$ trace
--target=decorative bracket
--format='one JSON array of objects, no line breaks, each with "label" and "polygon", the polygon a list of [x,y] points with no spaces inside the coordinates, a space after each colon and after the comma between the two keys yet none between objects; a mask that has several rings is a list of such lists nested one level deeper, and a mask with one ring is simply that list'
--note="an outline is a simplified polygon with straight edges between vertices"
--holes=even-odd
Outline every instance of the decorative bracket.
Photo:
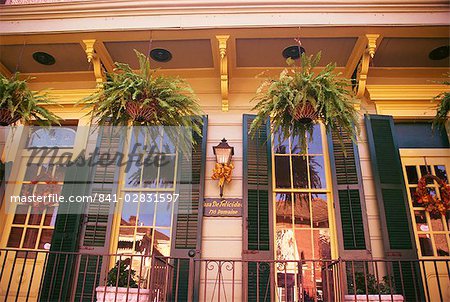
[{"label": "decorative bracket", "polygon": [[95,50],[94,46],[97,40],[93,39],[89,39],[91,40],[82,40],[83,44],[82,44],[85,50],[87,57],[88,63],[92,63],[93,67],[94,75],[96,79],[96,86],[99,90],[103,87],[104,73],[102,67],[101,61]]},{"label": "decorative bracket", "polygon": [[228,97],[229,85],[228,73],[227,42],[229,38],[229,35],[219,35],[215,37],[217,38],[219,44],[220,64],[220,73],[221,85],[222,107],[222,111],[227,112],[229,109]]},{"label": "decorative bracket", "polygon": [[363,97],[366,89],[367,76],[371,59],[374,57],[377,45],[376,42],[380,35],[378,34],[366,34],[367,42],[367,46],[365,51],[361,59],[357,72],[357,76],[358,86],[356,95],[359,98]]}]

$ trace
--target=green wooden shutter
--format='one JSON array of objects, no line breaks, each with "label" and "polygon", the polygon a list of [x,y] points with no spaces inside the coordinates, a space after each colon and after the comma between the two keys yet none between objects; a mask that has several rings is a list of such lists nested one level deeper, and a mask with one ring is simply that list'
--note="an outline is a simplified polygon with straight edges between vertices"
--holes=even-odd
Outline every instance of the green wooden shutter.
[{"label": "green wooden shutter", "polygon": [[[414,241],[409,207],[406,192],[399,152],[394,135],[394,125],[392,116],[372,115],[366,115],[365,120],[374,178],[382,228],[385,252],[386,256],[390,259],[400,258],[409,259],[413,259],[417,258],[417,253]],[[401,284],[401,279],[399,265],[394,263],[394,274],[395,288],[397,293],[401,293],[406,297],[406,301],[416,301],[417,296],[421,302],[423,299],[423,291],[421,277],[415,264],[405,263],[401,264],[403,279],[404,294],[402,293]]]},{"label": "green wooden shutter", "polygon": [[[179,194],[179,198],[175,210],[175,216],[173,228],[174,232],[172,242],[171,257],[188,258],[188,254],[190,250],[196,251],[194,258],[198,259],[200,254],[201,244],[201,231],[203,212],[203,197],[206,160],[207,116],[204,116],[201,131],[201,136],[193,132],[195,144],[193,145],[190,162],[189,162],[181,152],[179,153],[177,190]],[[181,259],[175,263],[174,279],[173,280],[173,299],[178,298],[178,301],[187,301],[189,277],[189,260],[185,259]],[[200,274],[195,274],[193,297],[193,301],[197,301],[199,292]],[[200,262],[196,261],[195,272],[200,270]]]},{"label": "green wooden shutter", "polygon": [[387,256],[401,256],[406,254],[412,257],[418,257],[414,248],[410,218],[409,207],[407,200],[399,153],[394,136],[393,127],[393,120],[391,116],[370,115],[366,115],[365,118],[368,140],[376,189],[377,196],[385,242],[385,247]]},{"label": "green wooden shutter", "polygon": [[[63,252],[77,252],[78,250],[80,227],[82,223],[83,203],[77,203],[65,202],[58,205],[58,213],[52,238],[50,251],[56,253],[50,253],[48,257],[40,299],[40,301],[67,301],[70,297],[71,285],[75,270],[76,255]],[[61,194],[67,200],[72,196],[82,195],[86,194],[88,186],[89,168],[87,165],[80,165],[72,164],[66,170],[64,182]]]},{"label": "green wooden shutter", "polygon": [[100,203],[99,196],[113,196],[117,194],[118,184],[120,157],[114,157],[117,155],[123,153],[123,149],[126,127],[115,127],[105,126],[99,128],[97,139],[96,147],[98,151],[94,153],[93,163],[97,162],[99,158],[108,158],[113,159],[110,164],[106,165],[95,164],[92,168],[92,185],[87,195],[94,197],[97,196],[96,201],[87,203],[85,213],[80,239],[80,251],[84,254],[79,257],[77,280],[75,291],[75,301],[91,301],[96,294],[95,289],[103,278],[109,264],[109,259],[104,259],[103,255],[109,254],[109,246],[112,223],[115,206],[113,202],[106,201]]},{"label": "green wooden shutter", "polygon": [[[346,133],[334,131],[329,134],[330,149],[330,158],[332,166],[333,184],[335,199],[335,203],[337,206],[336,213],[338,220],[340,216],[340,234],[339,239],[341,251],[340,256],[345,257],[346,255],[345,250],[367,250],[369,243],[367,241],[368,237],[367,230],[367,221],[364,200],[364,196],[360,166],[359,164],[358,147]],[[361,257],[368,256],[364,252]],[[339,142],[339,137],[342,138],[343,142]]]},{"label": "green wooden shutter", "polygon": [[247,280],[246,301],[271,301],[273,293],[270,284],[274,274],[271,270],[271,266],[265,262],[256,262],[256,260],[272,260],[274,256],[273,251],[273,223],[271,218],[273,211],[271,191],[271,152],[270,125],[267,123],[260,127],[254,136],[248,134],[251,124],[255,117],[254,115],[244,115],[243,122],[243,178],[244,188],[243,195],[244,209],[243,213],[244,225],[244,245],[243,258],[248,264],[244,273],[248,275],[243,280]]}]

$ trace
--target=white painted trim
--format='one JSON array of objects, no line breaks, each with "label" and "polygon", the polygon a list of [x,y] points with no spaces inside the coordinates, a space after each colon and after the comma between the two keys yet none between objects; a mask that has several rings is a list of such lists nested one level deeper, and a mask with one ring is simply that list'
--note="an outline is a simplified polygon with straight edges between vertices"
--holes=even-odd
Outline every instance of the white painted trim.
[{"label": "white painted trim", "polygon": [[353,12],[326,11],[320,12],[297,11],[293,12],[220,13],[216,11],[208,13],[182,14],[178,12],[154,15],[140,11],[134,12],[134,16],[107,15],[100,17],[85,16],[81,11],[77,17],[70,14],[66,15],[55,12],[53,15],[49,13],[30,13],[32,14],[11,13],[3,7],[0,11],[2,18],[0,22],[0,34],[19,34],[42,33],[108,31],[121,30],[189,29],[228,28],[277,27],[342,26],[411,26],[416,25],[427,26],[450,25],[450,11],[444,11],[430,12],[426,10],[422,12],[361,12],[357,10]]}]

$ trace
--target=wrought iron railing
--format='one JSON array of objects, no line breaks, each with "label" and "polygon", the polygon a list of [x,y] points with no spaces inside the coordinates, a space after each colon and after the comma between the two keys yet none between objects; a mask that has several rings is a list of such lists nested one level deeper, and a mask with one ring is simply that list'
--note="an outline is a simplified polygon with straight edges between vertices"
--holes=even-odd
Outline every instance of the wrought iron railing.
[{"label": "wrought iron railing", "polygon": [[120,254],[106,255],[26,250],[0,249],[0,300],[8,301],[162,301],[304,301],[449,301],[450,289],[449,260],[346,260],[342,259],[328,260],[251,261],[183,258],[170,258],[154,255],[128,255]]}]

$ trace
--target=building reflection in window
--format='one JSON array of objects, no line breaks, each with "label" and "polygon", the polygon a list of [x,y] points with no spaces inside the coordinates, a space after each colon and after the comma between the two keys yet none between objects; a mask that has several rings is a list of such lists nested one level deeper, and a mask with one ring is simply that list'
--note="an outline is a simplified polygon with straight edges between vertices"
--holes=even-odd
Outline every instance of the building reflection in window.
[{"label": "building reflection in window", "polygon": [[284,140],[278,139],[278,135],[274,135],[274,195],[276,226],[276,260],[293,261],[282,264],[278,264],[276,280],[278,284],[277,297],[278,301],[323,301],[321,269],[320,261],[315,264],[309,260],[331,259],[329,212],[329,189],[327,185],[323,147],[323,138],[321,134],[321,125],[317,124],[315,127],[313,141],[308,143],[306,150],[302,150],[298,138],[288,138]]},{"label": "building reflection in window", "polygon": [[177,153],[170,140],[161,132],[157,135],[153,133],[138,131],[133,131],[130,140],[129,152],[132,164],[126,174],[122,198],[121,218],[117,246],[117,253],[129,256],[133,254],[131,266],[136,272],[138,280],[143,287],[148,286],[149,276],[152,256],[159,257],[170,257],[174,205],[169,195],[174,195],[176,188]]}]

